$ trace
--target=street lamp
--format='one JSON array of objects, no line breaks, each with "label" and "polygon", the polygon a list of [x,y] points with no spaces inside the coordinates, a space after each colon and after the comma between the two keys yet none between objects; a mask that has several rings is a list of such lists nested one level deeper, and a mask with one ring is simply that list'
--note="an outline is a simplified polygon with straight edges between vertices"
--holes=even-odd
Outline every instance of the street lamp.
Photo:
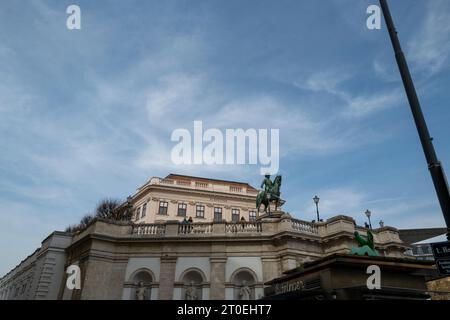
[{"label": "street lamp", "polygon": [[317,221],[318,222],[320,222],[319,214],[318,205],[320,198],[316,195],[313,199],[313,200],[316,205]]},{"label": "street lamp", "polygon": [[371,221],[370,219],[371,215],[371,211],[367,210],[366,210],[365,214],[367,217],[369,221],[369,228],[372,229]]}]

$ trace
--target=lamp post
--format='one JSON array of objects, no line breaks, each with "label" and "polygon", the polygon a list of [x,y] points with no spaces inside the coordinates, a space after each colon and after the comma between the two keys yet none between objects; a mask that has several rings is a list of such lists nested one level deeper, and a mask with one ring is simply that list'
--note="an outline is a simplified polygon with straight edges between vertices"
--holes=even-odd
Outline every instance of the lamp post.
[{"label": "lamp post", "polygon": [[367,216],[369,223],[369,228],[372,229],[371,221],[370,216],[371,218],[371,212],[370,210],[366,210],[365,215]]},{"label": "lamp post", "polygon": [[317,222],[320,222],[319,214],[318,205],[320,198],[316,195],[313,199],[314,202],[316,206],[317,220]]},{"label": "lamp post", "polygon": [[440,162],[437,157],[427,126],[414,85],[405,57],[400,44],[391,14],[386,0],[380,0],[380,3],[394,51],[396,59],[413,116],[425,156],[439,202],[447,227],[447,237],[450,241],[450,193],[448,184],[444,170]]}]

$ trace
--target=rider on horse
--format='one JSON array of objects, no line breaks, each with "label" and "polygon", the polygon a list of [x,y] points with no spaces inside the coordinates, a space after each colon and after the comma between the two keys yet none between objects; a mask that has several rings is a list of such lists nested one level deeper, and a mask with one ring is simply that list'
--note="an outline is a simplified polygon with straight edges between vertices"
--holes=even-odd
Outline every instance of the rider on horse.
[{"label": "rider on horse", "polygon": [[269,207],[270,202],[275,202],[275,209],[279,205],[280,197],[281,176],[276,176],[273,183],[270,178],[270,174],[266,174],[264,179],[261,185],[261,188],[265,187],[258,195],[256,201],[256,205],[258,212],[262,203],[264,206],[264,212],[266,212]]},{"label": "rider on horse", "polygon": [[262,181],[261,188],[265,187],[264,188],[264,191],[267,192],[269,192],[273,186],[273,183],[270,178],[271,177],[270,174],[266,174],[264,180]]}]

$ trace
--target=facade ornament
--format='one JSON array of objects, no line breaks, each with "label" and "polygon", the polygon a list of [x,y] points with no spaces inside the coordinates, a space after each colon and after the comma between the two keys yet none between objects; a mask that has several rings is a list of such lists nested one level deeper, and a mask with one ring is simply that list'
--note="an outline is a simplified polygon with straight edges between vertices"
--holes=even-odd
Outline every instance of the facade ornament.
[{"label": "facade ornament", "polygon": [[246,279],[242,281],[242,286],[239,291],[239,300],[250,300],[251,292],[250,288],[247,285]]},{"label": "facade ornament", "polygon": [[136,290],[136,299],[139,300],[148,300],[147,289],[145,285],[142,281],[140,281]]},{"label": "facade ornament", "polygon": [[365,237],[361,235],[356,231],[354,232],[355,238],[358,243],[359,247],[353,247],[351,250],[350,254],[354,255],[365,256],[365,255],[370,256],[380,256],[374,245],[374,240],[373,235],[369,229],[367,232],[367,237]]},{"label": "facade ornament", "polygon": [[185,299],[188,300],[197,300],[198,298],[195,286],[193,281],[191,281],[189,286],[186,288],[185,293]]}]

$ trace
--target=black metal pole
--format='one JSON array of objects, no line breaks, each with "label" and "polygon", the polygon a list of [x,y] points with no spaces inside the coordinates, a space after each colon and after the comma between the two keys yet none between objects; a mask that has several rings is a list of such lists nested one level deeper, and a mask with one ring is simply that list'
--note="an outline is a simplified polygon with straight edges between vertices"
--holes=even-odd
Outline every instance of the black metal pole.
[{"label": "black metal pole", "polygon": [[369,226],[370,231],[372,228],[370,216],[368,216]]},{"label": "black metal pole", "polygon": [[316,203],[316,208],[317,218],[317,222],[320,222],[319,216],[318,203]]},{"label": "black metal pole", "polygon": [[405,57],[401,47],[388,5],[386,0],[379,0],[395,53],[395,55],[400,72],[418,133],[427,162],[428,166],[447,227],[447,237],[450,241],[450,194],[447,179],[440,161],[438,161],[434,147],[421,108]]}]

